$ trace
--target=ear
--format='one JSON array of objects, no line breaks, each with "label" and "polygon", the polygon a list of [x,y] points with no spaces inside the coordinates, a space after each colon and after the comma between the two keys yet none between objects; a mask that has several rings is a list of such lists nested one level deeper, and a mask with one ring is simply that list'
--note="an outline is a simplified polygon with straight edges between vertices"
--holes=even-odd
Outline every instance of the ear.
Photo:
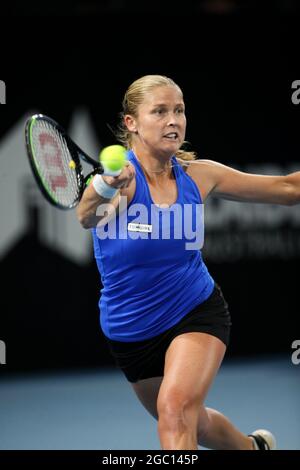
[{"label": "ear", "polygon": [[132,132],[137,133],[137,124],[135,118],[130,115],[125,115],[124,118],[124,122],[129,131]]}]

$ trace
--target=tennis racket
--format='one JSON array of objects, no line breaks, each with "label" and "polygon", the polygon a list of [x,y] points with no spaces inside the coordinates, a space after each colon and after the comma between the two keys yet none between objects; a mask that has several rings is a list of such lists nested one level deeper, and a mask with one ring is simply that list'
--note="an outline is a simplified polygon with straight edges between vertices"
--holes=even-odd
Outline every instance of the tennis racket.
[{"label": "tennis racket", "polygon": [[[56,207],[60,209],[72,209],[78,204],[82,196],[84,190],[88,183],[90,178],[97,173],[103,175],[104,169],[100,162],[95,160],[82,151],[61,126],[52,119],[42,114],[37,114],[32,116],[26,121],[25,132],[26,149],[30,164],[32,170],[37,183],[42,193],[47,200]],[[94,168],[88,175],[84,176],[80,160],[83,160]]]}]

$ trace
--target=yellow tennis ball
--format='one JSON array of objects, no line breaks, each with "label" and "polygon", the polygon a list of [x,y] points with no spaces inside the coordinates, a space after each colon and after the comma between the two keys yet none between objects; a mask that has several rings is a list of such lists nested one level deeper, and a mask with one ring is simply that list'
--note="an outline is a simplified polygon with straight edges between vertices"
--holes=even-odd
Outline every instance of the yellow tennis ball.
[{"label": "yellow tennis ball", "polygon": [[70,169],[75,169],[76,167],[76,162],[75,164],[74,160],[70,160],[69,165]]},{"label": "yellow tennis ball", "polygon": [[127,156],[126,148],[120,145],[111,145],[103,148],[99,155],[99,159],[104,169],[104,174],[110,175],[112,176],[116,176],[120,174],[126,162]]}]

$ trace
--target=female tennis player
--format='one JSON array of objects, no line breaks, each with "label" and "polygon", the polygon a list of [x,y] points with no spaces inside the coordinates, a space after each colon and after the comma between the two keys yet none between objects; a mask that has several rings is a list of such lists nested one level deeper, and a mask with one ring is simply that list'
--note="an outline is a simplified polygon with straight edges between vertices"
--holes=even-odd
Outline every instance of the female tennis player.
[{"label": "female tennis player", "polygon": [[[272,450],[277,445],[271,432],[261,429],[248,434],[241,433],[221,412],[205,407],[205,399],[223,359],[228,344],[231,323],[229,310],[221,290],[207,270],[199,248],[187,249],[187,242],[191,241],[191,226],[181,232],[180,237],[174,235],[174,229],[192,221],[197,230],[202,230],[203,220],[197,221],[197,210],[210,195],[237,201],[292,205],[300,202],[300,172],[282,176],[271,176],[247,174],[213,161],[195,159],[194,153],[182,150],[186,128],[185,108],[182,91],[172,79],[157,75],[147,75],[130,84],[124,98],[120,140],[128,149],[128,163],[119,176],[113,177],[96,175],[85,191],[77,210],[78,219],[84,228],[92,228],[95,256],[103,286],[99,303],[101,326],[117,363],[124,373],[142,404],[158,421],[158,433],[162,449],[197,449],[198,444],[213,449]],[[126,224],[116,224],[115,237],[105,237],[99,228],[121,220],[126,215]],[[168,236],[163,237],[163,224],[170,212]],[[117,209],[115,218],[108,217],[109,207]],[[190,217],[185,217],[186,207],[190,208]],[[184,217],[176,220],[179,211]]]}]

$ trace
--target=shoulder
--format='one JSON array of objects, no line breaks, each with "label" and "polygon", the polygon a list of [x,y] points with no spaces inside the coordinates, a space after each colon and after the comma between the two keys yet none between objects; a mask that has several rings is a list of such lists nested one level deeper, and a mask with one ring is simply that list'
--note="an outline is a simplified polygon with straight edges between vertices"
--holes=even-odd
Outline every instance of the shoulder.
[{"label": "shoulder", "polygon": [[218,171],[223,168],[227,168],[222,164],[212,160],[206,159],[189,160],[185,160],[177,158],[177,161],[186,173],[193,175],[199,174],[210,172]]},{"label": "shoulder", "polygon": [[200,192],[203,202],[212,190],[222,171],[224,171],[225,166],[215,161],[206,159],[188,160],[184,160],[177,158],[178,162],[187,175],[191,177],[196,184]]}]

